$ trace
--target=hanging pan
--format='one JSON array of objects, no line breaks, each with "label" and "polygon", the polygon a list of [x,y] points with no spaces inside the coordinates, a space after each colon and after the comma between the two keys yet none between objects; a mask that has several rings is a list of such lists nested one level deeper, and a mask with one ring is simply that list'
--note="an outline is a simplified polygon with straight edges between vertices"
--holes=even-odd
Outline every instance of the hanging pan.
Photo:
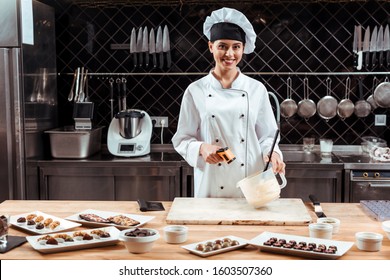
[{"label": "hanging pan", "polygon": [[384,81],[377,86],[374,92],[374,96],[373,96],[375,101],[378,105],[379,106],[383,108],[389,108],[390,106],[390,83],[388,77],[386,77]]},{"label": "hanging pan", "polygon": [[298,105],[298,112],[297,110],[298,115],[306,119],[306,120],[313,116],[316,112],[316,105],[313,100],[309,99],[309,91],[310,91],[308,82],[308,78],[304,78],[303,81],[304,95],[304,99],[299,102]]},{"label": "hanging pan", "polygon": [[326,120],[328,120],[336,116],[337,112],[337,100],[332,96],[331,95],[331,79],[328,77],[326,80],[326,85],[327,95],[321,98],[317,104],[317,112],[320,117]]},{"label": "hanging pan", "polygon": [[292,81],[290,77],[288,77],[287,80],[287,98],[283,101],[282,102],[280,106],[281,108],[281,115],[285,118],[287,119],[295,114],[296,114],[297,110],[298,107],[296,103],[292,98]]},{"label": "hanging pan", "polygon": [[358,83],[360,100],[358,100],[355,104],[354,112],[357,117],[366,117],[370,114],[371,110],[371,106],[363,97],[363,88],[362,79],[360,76],[359,79]]},{"label": "hanging pan", "polygon": [[354,112],[354,103],[349,99],[350,89],[350,83],[351,85],[350,79],[351,78],[347,77],[346,82],[345,97],[339,103],[337,107],[337,114],[338,114],[340,118],[344,119],[350,117]]},{"label": "hanging pan", "polygon": [[367,102],[370,103],[371,107],[371,111],[374,111],[378,106],[378,105],[375,100],[373,94],[378,84],[378,80],[375,76],[373,79],[373,85],[372,94],[367,98]]}]

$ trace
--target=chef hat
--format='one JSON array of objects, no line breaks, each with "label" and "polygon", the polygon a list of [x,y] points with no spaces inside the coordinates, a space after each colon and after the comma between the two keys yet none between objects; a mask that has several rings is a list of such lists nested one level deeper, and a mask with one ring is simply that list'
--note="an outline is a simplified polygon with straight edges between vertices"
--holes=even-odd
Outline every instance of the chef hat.
[{"label": "chef hat", "polygon": [[222,8],[212,12],[210,16],[207,17],[203,27],[203,31],[205,36],[211,41],[219,39],[231,39],[240,41],[245,44],[244,53],[248,54],[253,52],[255,48],[256,34],[251,24],[244,14],[234,9],[228,8]]}]

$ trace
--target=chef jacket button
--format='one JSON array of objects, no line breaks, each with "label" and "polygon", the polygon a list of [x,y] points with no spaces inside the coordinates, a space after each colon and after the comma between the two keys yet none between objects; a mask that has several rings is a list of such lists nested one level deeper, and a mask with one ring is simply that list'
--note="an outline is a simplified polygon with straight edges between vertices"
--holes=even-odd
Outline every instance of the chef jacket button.
[{"label": "chef jacket button", "polygon": [[210,95],[209,93],[209,97],[212,97],[211,93]]},{"label": "chef jacket button", "polygon": [[214,140],[217,142],[219,142],[219,139]]},{"label": "chef jacket button", "polygon": [[242,94],[242,97],[245,97],[245,94]]},{"label": "chef jacket button", "polygon": [[244,163],[241,163],[241,166],[244,166]]},{"label": "chef jacket button", "polygon": [[212,115],[212,118],[215,118],[215,115]]},{"label": "chef jacket button", "polygon": [[220,186],[221,191],[223,189],[225,188],[222,186]]},{"label": "chef jacket button", "polygon": [[218,166],[221,166],[223,164],[219,163],[218,162]]},{"label": "chef jacket button", "polygon": [[245,117],[244,116],[244,114],[241,114],[241,118]]},{"label": "chef jacket button", "polygon": [[244,142],[246,140],[242,139],[241,138],[241,142]]}]

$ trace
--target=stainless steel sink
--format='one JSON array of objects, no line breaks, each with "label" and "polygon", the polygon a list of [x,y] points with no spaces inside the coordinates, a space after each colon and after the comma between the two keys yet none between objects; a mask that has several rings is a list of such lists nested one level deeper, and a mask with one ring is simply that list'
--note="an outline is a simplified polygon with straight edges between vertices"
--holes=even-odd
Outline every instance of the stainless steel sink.
[{"label": "stainless steel sink", "polygon": [[321,160],[321,156],[320,154],[315,152],[309,153],[307,153],[303,151],[296,151],[291,150],[287,151],[282,151],[283,155],[283,158],[285,162],[318,162]]}]

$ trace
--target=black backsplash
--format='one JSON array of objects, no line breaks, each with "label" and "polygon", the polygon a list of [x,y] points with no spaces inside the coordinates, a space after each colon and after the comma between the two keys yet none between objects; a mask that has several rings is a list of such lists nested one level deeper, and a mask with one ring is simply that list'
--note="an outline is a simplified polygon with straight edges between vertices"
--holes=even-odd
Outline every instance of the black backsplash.
[{"label": "black backsplash", "polygon": [[[94,125],[104,125],[106,132],[110,121],[110,96],[109,79],[126,78],[128,92],[127,107],[146,110],[151,116],[169,116],[169,127],[164,130],[164,143],[169,143],[176,130],[182,95],[188,85],[208,72],[212,66],[212,57],[208,51],[206,37],[202,34],[204,18],[221,5],[150,6],[114,5],[91,6],[70,4],[66,1],[56,1],[54,5],[56,9],[56,25],[60,123],[64,125],[73,123],[72,115],[73,103],[67,101],[75,67],[86,66],[91,74],[88,79],[90,96],[95,104],[95,112]],[[390,24],[390,3],[386,1],[323,2],[313,3],[295,1],[254,4],[228,5],[243,11],[251,21],[258,36],[255,53],[246,56],[240,66],[242,71],[263,82],[270,91],[276,93],[280,103],[287,97],[286,78],[291,77],[293,84],[293,99],[298,103],[303,97],[303,78],[309,78],[310,98],[317,103],[326,93],[326,80],[329,76],[332,81],[332,95],[338,100],[344,99],[346,78],[350,77],[352,81],[350,99],[355,102],[359,100],[357,81],[359,77],[363,79],[364,99],[372,94],[374,74],[354,75],[357,71],[352,67],[352,41],[354,26],[360,24],[363,28]],[[365,118],[359,118],[354,115],[344,120],[337,116],[327,121],[316,115],[306,120],[296,115],[287,120],[281,119],[281,144],[300,144],[305,136],[332,138],[336,144],[360,144],[360,137],[366,135],[378,136],[389,141],[390,133],[387,126],[374,126],[375,114],[389,114],[387,109],[379,108]],[[116,50],[111,48],[111,44],[129,44],[131,29],[147,26],[156,30],[159,25],[169,27],[172,52],[172,66],[168,69],[134,67],[129,50]],[[364,69],[365,72],[381,72],[374,76],[383,82],[387,69]],[[151,143],[160,143],[160,128],[155,128]],[[118,102],[114,101],[114,112],[118,110]]]}]

